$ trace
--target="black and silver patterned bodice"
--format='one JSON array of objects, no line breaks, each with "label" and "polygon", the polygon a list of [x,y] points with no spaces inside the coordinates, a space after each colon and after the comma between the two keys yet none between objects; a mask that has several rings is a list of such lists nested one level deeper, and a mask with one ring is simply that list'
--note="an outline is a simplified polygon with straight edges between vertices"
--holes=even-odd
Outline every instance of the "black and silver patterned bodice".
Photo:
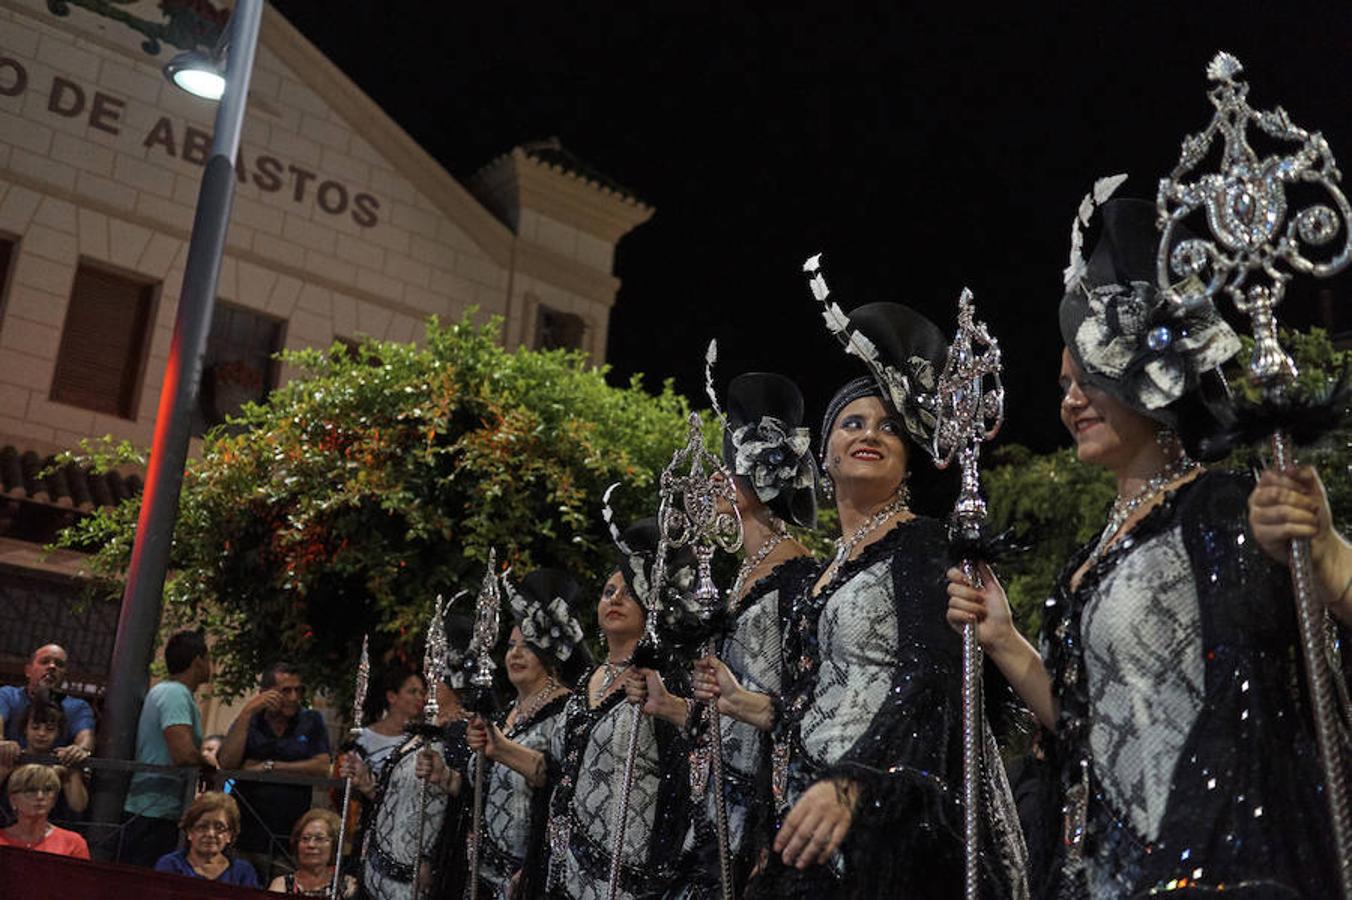
[{"label": "black and silver patterned bodice", "polygon": [[[532,819],[535,791],[521,774],[507,766],[490,763],[485,771],[484,844],[481,850],[480,878],[494,887],[499,895],[505,897],[509,879],[521,866],[525,858],[533,824]],[[515,722],[505,737],[527,748],[544,753],[551,747],[556,732],[562,727],[567,695],[561,695],[540,708],[530,720]],[[473,759],[469,773],[473,776]]]},{"label": "black and silver patterned bodice", "polygon": [[1156,837],[1169,797],[1172,776],[1204,700],[1204,665],[1201,650],[1201,624],[1191,565],[1178,526],[1141,542],[1134,551],[1094,587],[1083,614],[1085,668],[1093,714],[1088,731],[1095,773],[1113,806],[1149,841]]},{"label": "black and silver patterned bodice", "polygon": [[816,767],[824,767],[841,758],[860,738],[881,709],[890,692],[893,673],[898,664],[898,629],[890,559],[880,559],[862,570],[832,592],[822,610],[818,624],[819,670],[811,701],[801,720],[801,742]]},{"label": "black and silver patterned bodice", "polygon": [[638,743],[621,854],[622,873],[617,898],[632,898],[647,895],[671,878],[670,863],[674,861],[688,821],[688,769],[683,765],[687,751],[676,730],[647,716],[635,716],[636,707],[626,701],[623,689],[613,692],[594,708],[586,703],[589,676],[581,681],[566,705],[563,727],[555,729],[549,750],[562,772],[551,806],[549,880],[550,892],[582,900],[601,900],[606,896],[611,856],[615,843],[614,824],[630,738],[637,724]]},{"label": "black and silver patterned bodice", "polygon": [[1070,577],[1089,557],[1089,546],[1072,556],[1044,610],[1044,655],[1060,713],[1051,745],[1065,821],[1050,821],[1039,839],[1054,850],[1049,888],[1059,896],[1138,897],[1178,887],[1254,897],[1324,896],[1335,879],[1325,801],[1298,659],[1295,617],[1288,574],[1265,557],[1246,530],[1246,504],[1253,480],[1235,474],[1210,472],[1178,487],[1086,571],[1076,590],[1069,587]]},{"label": "black and silver patterned bodice", "polygon": [[[448,799],[445,789],[429,787],[415,776],[416,756],[426,744],[422,738],[410,738],[387,756],[377,791],[373,819],[366,836],[364,882],[367,894],[376,900],[414,900],[414,876],[418,859],[428,857],[437,841],[447,809]],[[446,756],[446,745],[435,738],[429,743],[433,750]]]},{"label": "black and silver patterned bodice", "polygon": [[[816,572],[817,562],[809,557],[796,557],[781,564],[751,587],[737,613],[732,633],[723,640],[720,657],[745,689],[775,697],[781,695],[783,678],[782,635],[787,616],[781,604],[788,604]],[[728,817],[729,845],[734,853],[740,848],[745,824],[753,802],[769,799],[753,797],[758,771],[768,760],[768,737],[753,726],[721,715],[725,789]],[[716,795],[710,790],[705,797],[709,821],[716,821]]]}]

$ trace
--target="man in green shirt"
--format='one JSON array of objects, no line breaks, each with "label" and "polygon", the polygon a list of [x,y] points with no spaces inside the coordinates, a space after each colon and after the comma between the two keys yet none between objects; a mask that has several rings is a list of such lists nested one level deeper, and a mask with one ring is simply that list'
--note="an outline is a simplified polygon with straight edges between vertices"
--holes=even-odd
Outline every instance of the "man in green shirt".
[{"label": "man in green shirt", "polygon": [[195,780],[203,761],[200,749],[203,737],[200,711],[194,696],[196,690],[211,679],[211,663],[205,640],[199,631],[180,631],[171,636],[163,651],[170,678],[152,687],[145,698],[138,725],[135,760],[142,763],[193,768],[182,775],[140,773],[134,774],[124,807],[126,815],[119,856],[121,862],[152,867],[159,857],[174,850],[178,841],[178,826],[187,779]]}]

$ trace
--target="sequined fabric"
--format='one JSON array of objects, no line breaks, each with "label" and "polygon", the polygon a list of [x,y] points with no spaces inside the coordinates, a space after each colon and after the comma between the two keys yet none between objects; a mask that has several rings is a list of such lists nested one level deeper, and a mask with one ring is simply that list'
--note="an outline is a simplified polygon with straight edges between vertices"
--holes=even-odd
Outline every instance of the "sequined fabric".
[{"label": "sequined fabric", "polygon": [[[916,519],[897,526],[842,567],[815,597],[810,588],[797,599],[785,637],[785,708],[776,732],[776,745],[787,748],[786,807],[822,779],[845,778],[857,787],[860,794],[849,834],[832,865],[792,871],[775,861],[749,885],[747,897],[920,897],[961,895],[962,873],[960,641],[945,622],[947,545],[944,526],[934,520]],[[1006,872],[995,854],[982,853],[983,897],[1007,897],[1021,892],[1021,873]]]},{"label": "sequined fabric", "polygon": [[1168,797],[1172,774],[1203,702],[1203,659],[1195,650],[1200,641],[1200,616],[1190,567],[1180,530],[1176,527],[1142,542],[1093,588],[1084,613],[1085,666],[1093,715],[1090,722],[1089,743],[1099,780],[1112,805],[1129,819],[1136,832],[1150,840],[1156,836]]},{"label": "sequined fabric", "polygon": [[[718,654],[745,689],[777,697],[782,691],[782,634],[793,599],[817,573],[818,563],[810,557],[799,557],[782,562],[750,588],[737,611],[732,632],[724,640]],[[725,796],[734,885],[740,886],[754,866],[760,849],[772,840],[773,807],[770,790],[770,736],[743,722],[721,716]],[[681,876],[682,890],[672,897],[689,898],[722,896],[717,852],[715,793],[709,789],[686,837]],[[760,830],[751,840],[746,837],[748,829]]]},{"label": "sequined fabric", "polygon": [[[1245,530],[1245,506],[1252,480],[1231,474],[1207,473],[1172,493],[1086,573],[1077,591],[1069,590],[1069,577],[1088,557],[1088,546],[1072,557],[1044,614],[1046,660],[1061,711],[1051,756],[1069,819],[1038,839],[1057,849],[1048,891],[1059,897],[1137,897],[1157,891],[1191,890],[1259,897],[1326,897],[1337,881],[1307,702],[1298,666],[1294,609],[1286,570],[1266,560]],[[1148,804],[1133,811],[1133,783],[1143,786],[1156,777],[1143,767],[1127,779],[1097,755],[1093,740],[1096,718],[1121,718],[1098,705],[1108,695],[1127,697],[1142,710],[1162,701],[1148,684],[1118,685],[1106,694],[1095,690],[1095,659],[1119,654],[1113,646],[1099,647],[1100,640],[1119,640],[1129,619],[1144,612],[1161,622],[1174,621],[1191,638],[1172,650],[1178,670],[1201,668],[1202,698],[1176,754],[1162,810]],[[1182,582],[1116,576],[1142,570],[1141,560],[1161,559],[1167,548],[1183,552],[1190,577]],[[1168,703],[1179,703],[1192,677],[1177,673]],[[1174,745],[1172,721],[1161,738],[1142,737],[1139,747]],[[1160,726],[1153,708],[1135,726],[1143,732]],[[1116,610],[1123,620],[1109,628],[1098,620]],[[1125,597],[1129,585],[1135,591],[1157,591],[1158,597]],[[1066,844],[1065,835],[1083,833],[1081,844]],[[1084,803],[1069,802],[1084,783]],[[1188,627],[1194,603],[1199,628]]]},{"label": "sequined fabric", "polygon": [[[413,775],[416,757],[423,744],[421,738],[411,738],[386,757],[376,796],[372,823],[366,834],[363,886],[366,894],[374,900],[414,900],[414,877],[420,849],[423,860],[431,857],[440,835],[447,809],[447,795],[443,789],[432,787],[420,791],[420,786],[427,787]],[[446,744],[441,741],[434,741],[432,747],[445,756]],[[420,832],[423,843],[418,847]]]},{"label": "sequined fabric", "polygon": [[[508,767],[489,761],[485,771],[484,837],[480,850],[480,879],[488,890],[479,896],[506,898],[511,877],[523,866],[534,835],[542,836],[545,825],[543,805],[523,775]],[[530,720],[515,722],[505,737],[531,750],[547,752],[558,729],[562,727],[567,695],[563,695],[542,706]],[[472,779],[474,763],[471,759],[470,774]]]},{"label": "sequined fabric", "polygon": [[[606,897],[611,857],[616,796],[620,791],[635,709],[619,689],[593,708],[586,702],[589,672],[566,703],[563,726],[554,731],[549,752],[561,775],[551,803],[547,873],[549,896],[578,900],[602,900]],[[680,731],[662,721],[643,716],[638,718],[639,744],[623,847],[620,885],[616,896],[623,899],[659,896],[670,886],[688,822],[688,748]],[[669,688],[683,692],[678,673],[664,673]]]}]

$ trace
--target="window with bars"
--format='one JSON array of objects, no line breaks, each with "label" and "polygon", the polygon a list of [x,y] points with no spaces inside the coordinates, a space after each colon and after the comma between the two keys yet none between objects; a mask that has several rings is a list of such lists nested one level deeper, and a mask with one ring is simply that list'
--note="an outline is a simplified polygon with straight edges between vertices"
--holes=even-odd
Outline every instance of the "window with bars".
[{"label": "window with bars", "polygon": [[537,309],[537,319],[534,346],[536,350],[570,349],[582,349],[586,332],[586,324],[584,319],[577,315],[563,312],[540,303]]},{"label": "window with bars", "polygon": [[50,395],[50,400],[129,419],[135,418],[157,290],[155,285],[81,263],[77,270],[62,332]]},{"label": "window with bars", "polygon": [[245,402],[262,400],[276,387],[279,367],[272,357],[282,347],[284,322],[249,309],[218,302],[215,307],[204,363],[200,405],[195,415],[193,433],[199,437],[210,427],[224,422],[227,416],[236,414]]}]

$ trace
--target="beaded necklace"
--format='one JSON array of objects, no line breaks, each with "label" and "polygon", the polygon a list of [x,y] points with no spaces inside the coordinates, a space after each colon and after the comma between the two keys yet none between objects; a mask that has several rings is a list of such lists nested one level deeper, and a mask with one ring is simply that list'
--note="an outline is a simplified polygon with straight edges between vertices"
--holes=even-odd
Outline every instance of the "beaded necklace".
[{"label": "beaded necklace", "polygon": [[853,549],[866,537],[895,515],[909,511],[909,494],[904,484],[895,497],[885,506],[879,510],[847,538],[843,537],[836,540],[837,550],[829,569],[839,568],[848,558]]},{"label": "beaded necklace", "polygon": [[749,556],[740,566],[729,595],[729,607],[734,610],[740,603],[743,590],[749,577],[769,556],[779,544],[791,537],[783,520],[775,519],[775,530],[772,534],[753,555]]},{"label": "beaded necklace", "polygon": [[1197,463],[1184,453],[1164,469],[1152,476],[1132,498],[1124,498],[1120,493],[1115,500],[1106,524],[1088,560],[1090,566],[1105,554],[1110,542],[1134,512],[1163,493],[1168,486],[1199,468]]}]

